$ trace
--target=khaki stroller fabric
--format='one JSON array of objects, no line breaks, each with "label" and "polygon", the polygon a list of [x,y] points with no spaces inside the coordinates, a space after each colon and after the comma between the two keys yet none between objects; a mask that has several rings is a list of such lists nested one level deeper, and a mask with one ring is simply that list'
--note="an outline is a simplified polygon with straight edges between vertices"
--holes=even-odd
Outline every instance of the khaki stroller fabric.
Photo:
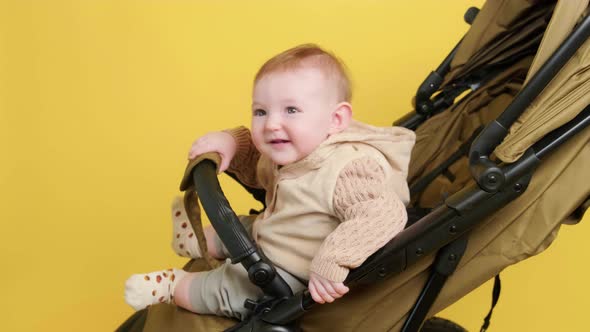
[{"label": "khaki stroller fabric", "polygon": [[[571,120],[587,106],[590,102],[590,42],[586,42],[562,69],[544,90],[511,127],[508,135],[502,143],[495,151],[496,156],[505,162],[514,162],[533,144],[548,133]],[[571,31],[588,6],[588,0],[581,1],[560,1],[556,7],[552,20],[544,37],[539,52],[534,61],[527,80],[531,77],[563,41]]]},{"label": "khaki stroller fabric", "polygon": [[[475,92],[468,95],[462,100],[447,111],[439,114],[430,119],[416,130],[417,139],[412,155],[408,179],[410,185],[439,166],[453,153],[471,137],[476,130],[493,120],[508,106],[520,89],[525,78],[533,57],[526,57],[510,68],[506,70]],[[468,167],[467,156],[465,156],[448,169],[449,176],[439,176],[421,193],[412,197],[412,202],[422,207],[433,207],[441,203],[443,198],[463,188],[472,179]]]},{"label": "khaki stroller fabric", "polygon": [[568,36],[571,32],[580,18],[584,13],[588,6],[589,0],[561,0],[556,5],[550,22],[544,35],[541,45],[529,72],[527,80],[531,77]]},{"label": "khaki stroller fabric", "polygon": [[[484,66],[491,67],[513,57],[526,55],[535,50],[536,45],[541,44],[527,76],[528,81],[572,31],[576,24],[587,10],[589,0],[560,0],[554,7],[551,1],[527,1],[523,0],[511,1],[486,1],[462,42],[451,64],[451,71],[445,78],[445,84],[458,80],[475,72]],[[551,131],[573,119],[590,101],[590,42],[587,42],[566,65],[510,129],[509,134],[495,151],[496,157],[505,162],[514,162],[534,143]]]},{"label": "khaki stroller fabric", "polygon": [[445,77],[443,86],[471,74],[484,66],[490,67],[504,62],[513,57],[521,57],[528,54],[534,54],[536,47],[540,42],[542,34],[546,27],[549,14],[553,7],[552,1],[546,1],[539,5],[532,1],[517,0],[489,1],[485,3],[461,43],[451,63],[451,70]]}]

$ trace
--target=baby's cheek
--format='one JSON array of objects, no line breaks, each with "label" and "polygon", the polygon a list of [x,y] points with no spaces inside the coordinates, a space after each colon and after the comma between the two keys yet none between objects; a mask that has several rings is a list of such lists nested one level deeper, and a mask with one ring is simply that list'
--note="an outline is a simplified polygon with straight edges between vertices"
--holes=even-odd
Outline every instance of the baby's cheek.
[{"label": "baby's cheek", "polygon": [[263,141],[261,137],[259,135],[252,133],[252,141],[255,147],[260,151],[263,146]]}]

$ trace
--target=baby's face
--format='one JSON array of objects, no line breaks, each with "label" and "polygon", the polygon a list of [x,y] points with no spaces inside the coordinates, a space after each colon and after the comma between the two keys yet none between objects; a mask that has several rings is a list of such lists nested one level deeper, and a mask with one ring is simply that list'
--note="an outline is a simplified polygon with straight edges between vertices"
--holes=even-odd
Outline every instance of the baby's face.
[{"label": "baby's face", "polygon": [[288,71],[270,73],[264,76],[255,84],[253,92],[252,117],[251,131],[253,141],[258,150],[279,165],[286,165],[302,159],[308,155],[320,145],[334,131],[332,123],[333,113],[338,102],[338,96],[335,83],[327,78],[320,70],[312,67],[304,67]]}]

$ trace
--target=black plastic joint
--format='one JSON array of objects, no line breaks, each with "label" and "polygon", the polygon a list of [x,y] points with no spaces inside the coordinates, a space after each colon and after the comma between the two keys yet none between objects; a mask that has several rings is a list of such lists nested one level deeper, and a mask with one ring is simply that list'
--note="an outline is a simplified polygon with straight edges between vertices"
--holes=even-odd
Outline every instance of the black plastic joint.
[{"label": "black plastic joint", "polygon": [[263,287],[269,283],[275,276],[275,270],[268,264],[263,261],[259,261],[248,268],[248,277],[254,284],[258,286]]},{"label": "black plastic joint", "polygon": [[501,168],[497,166],[494,162],[485,157],[480,157],[472,166],[471,171],[480,187],[484,190],[491,193],[495,192],[501,188],[504,184],[506,179],[504,173]]},{"label": "black plastic joint", "polygon": [[506,180],[505,174],[499,166],[488,158],[489,156],[506,135],[508,131],[497,121],[493,121],[486,125],[472,144],[469,155],[470,170],[474,179],[482,189],[488,192],[495,192],[503,186]]},{"label": "black plastic joint", "polygon": [[422,116],[426,116],[426,117],[432,113],[434,108],[434,105],[430,99],[425,99],[427,100],[421,101],[416,103],[416,113],[417,113]]},{"label": "black plastic joint", "polygon": [[467,245],[467,237],[463,237],[456,240],[445,247],[441,249],[437,258],[435,262],[434,267],[435,271],[441,274],[446,276],[450,276],[456,269],[462,257],[465,252]]},{"label": "black plastic joint", "polygon": [[425,80],[420,86],[416,94],[416,113],[423,115],[428,115],[432,108],[432,103],[429,98],[437,91],[443,81],[443,77],[438,73],[436,71],[432,71]]}]

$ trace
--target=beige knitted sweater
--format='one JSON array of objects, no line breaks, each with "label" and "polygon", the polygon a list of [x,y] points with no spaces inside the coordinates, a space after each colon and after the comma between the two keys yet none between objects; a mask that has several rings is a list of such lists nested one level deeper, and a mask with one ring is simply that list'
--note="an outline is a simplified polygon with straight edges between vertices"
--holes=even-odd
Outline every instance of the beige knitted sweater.
[{"label": "beige knitted sweater", "polygon": [[342,282],[348,274],[349,269],[357,267],[404,228],[407,218],[405,207],[409,200],[409,192],[406,180],[410,154],[416,138],[412,131],[397,127],[379,128],[354,121],[347,130],[331,136],[306,158],[297,162],[280,168],[258,152],[252,143],[250,133],[244,126],[228,131],[238,142],[237,152],[228,170],[236,175],[243,183],[252,187],[265,189],[267,209],[258,216],[253,226],[253,238],[271,261],[287,271],[303,279],[308,279],[310,270],[334,282]]}]

